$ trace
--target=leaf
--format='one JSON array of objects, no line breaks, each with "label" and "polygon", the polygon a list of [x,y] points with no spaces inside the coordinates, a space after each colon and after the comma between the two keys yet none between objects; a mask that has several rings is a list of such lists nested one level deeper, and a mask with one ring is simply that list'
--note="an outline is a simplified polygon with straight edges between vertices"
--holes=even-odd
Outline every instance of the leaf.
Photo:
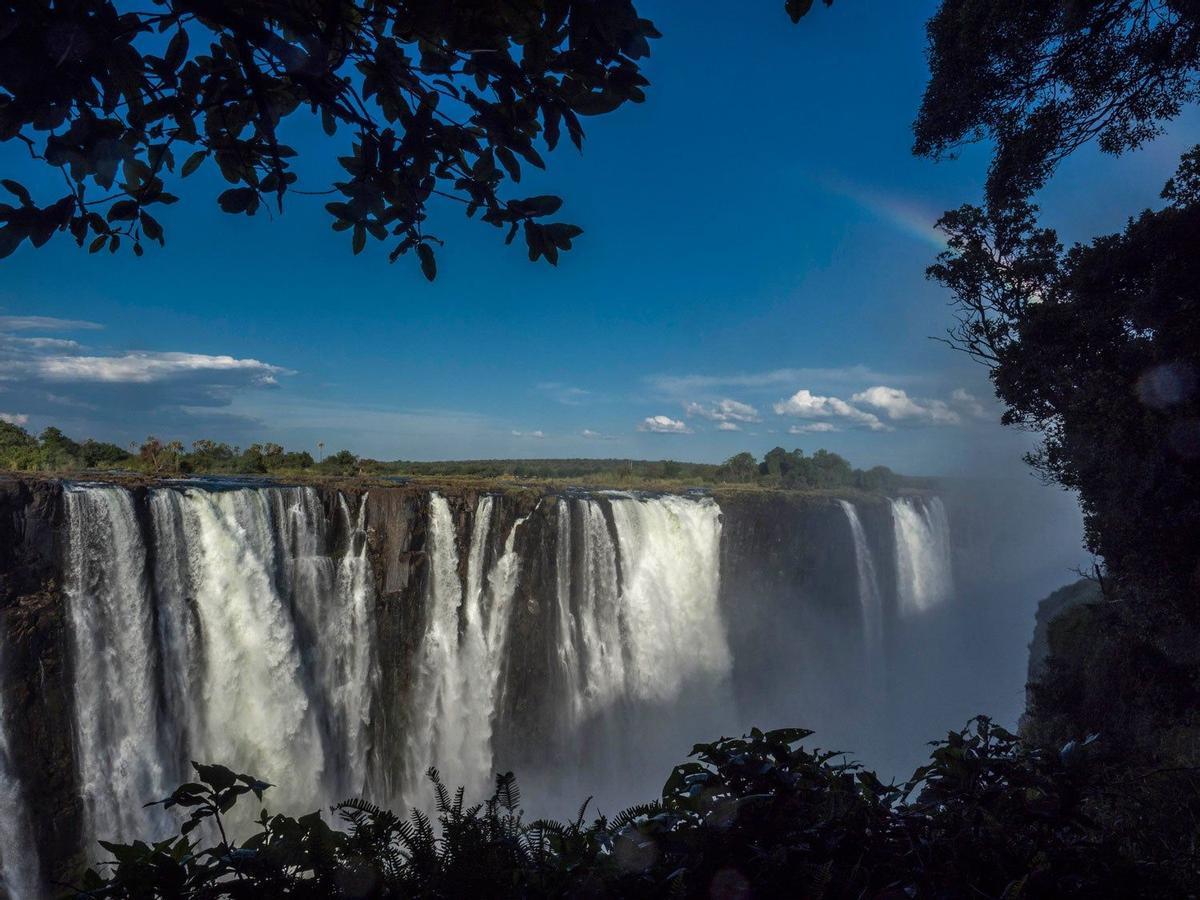
[{"label": "leaf", "polygon": [[185,162],[181,171],[181,176],[186,177],[195,172],[207,156],[207,151],[201,150],[191,154]]},{"label": "leaf", "polygon": [[426,243],[418,244],[417,251],[422,271],[428,281],[433,282],[436,277],[436,262],[434,252],[431,246]]},{"label": "leaf", "polygon": [[356,224],[354,228],[352,240],[352,248],[355,255],[359,254],[365,248],[366,238],[366,228],[361,224]]},{"label": "leaf", "polygon": [[164,59],[168,66],[173,70],[177,69],[183,62],[186,57],[189,41],[187,32],[181,28],[176,31],[169,44]]},{"label": "leaf", "polygon": [[127,199],[115,202],[108,211],[107,216],[107,221],[132,221],[137,217],[138,211],[138,203],[133,200]]},{"label": "leaf", "polygon": [[799,22],[812,8],[814,0],[785,0],[785,9],[794,24]]},{"label": "leaf", "polygon": [[251,188],[230,188],[218,196],[218,203],[221,209],[228,213],[236,213],[245,212],[251,215],[256,211],[259,201],[257,193]]},{"label": "leaf", "polygon": [[15,225],[9,225],[0,229],[0,259],[7,257],[16,249],[26,236],[25,230]]},{"label": "leaf", "polygon": [[232,786],[236,783],[236,775],[226,767],[219,765],[207,765],[199,764],[193,761],[192,765],[201,780],[215,789],[219,791]]},{"label": "leaf", "polygon": [[147,213],[143,211],[140,215],[140,221],[143,231],[148,239],[159,241],[160,245],[163,244],[163,230],[161,224]]},{"label": "leaf", "polygon": [[27,189],[19,183],[10,179],[0,179],[0,184],[19,199],[23,206],[27,206],[32,205],[31,197]]},{"label": "leaf", "polygon": [[496,155],[514,182],[519,182],[521,178],[521,173],[519,165],[514,155],[510,149],[504,146],[496,147]]}]

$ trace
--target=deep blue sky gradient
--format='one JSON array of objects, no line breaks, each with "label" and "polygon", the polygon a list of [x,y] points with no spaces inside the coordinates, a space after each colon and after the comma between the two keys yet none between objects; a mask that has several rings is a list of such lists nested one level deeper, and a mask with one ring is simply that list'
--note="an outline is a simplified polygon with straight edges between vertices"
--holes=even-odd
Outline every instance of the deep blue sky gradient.
[{"label": "deep blue sky gradient", "polygon": [[[619,456],[719,460],[741,449],[827,446],[863,466],[882,462],[910,472],[964,472],[982,465],[1014,465],[1028,438],[1000,429],[982,371],[934,340],[950,321],[945,295],[922,275],[938,248],[930,227],[942,210],[979,199],[987,148],[969,148],[958,161],[937,164],[910,156],[911,126],[925,81],[923,24],[936,3],[838,3],[792,28],[778,3],[660,3],[641,4],[663,33],[644,69],[652,82],[647,103],[590,121],[583,155],[564,142],[545,173],[528,172],[521,189],[565,196],[562,218],[586,230],[557,268],[527,262],[522,249],[447,203],[437,208],[429,229],[444,239],[436,284],[426,284],[412,259],[390,265],[379,243],[354,258],[346,234],[333,234],[321,198],[289,197],[284,216],[229,217],[214,206],[221,179],[207,166],[176,190],[184,200],[161,215],[169,243],[137,260],[130,254],[88,256],[62,235],[38,252],[26,245],[0,264],[0,316],[47,316],[98,323],[103,329],[39,328],[7,334],[77,340],[76,355],[111,356],[134,350],[233,356],[283,367],[269,388],[240,373],[199,373],[136,383],[23,376],[32,351],[25,344],[0,358],[0,411],[39,429],[53,420],[72,433],[125,441],[153,433],[166,437],[276,440],[291,446],[347,447],[380,458],[459,458],[491,456]],[[1147,150],[1115,161],[1088,149],[1069,162],[1040,199],[1049,221],[1071,241],[1120,227],[1128,215],[1154,203],[1180,152],[1200,134],[1193,116]],[[849,426],[832,433],[791,435],[789,426],[814,422],[775,414],[772,406],[802,389],[844,399],[875,385],[895,386],[925,404],[964,389],[986,403],[982,418],[959,405],[957,425],[896,419],[885,432]],[[302,164],[303,188],[327,187],[336,150],[308,126],[292,142],[318,155]],[[727,432],[684,407],[725,399],[753,405],[763,419]],[[53,179],[31,173],[16,145],[0,147],[3,173],[53,191]],[[692,433],[664,434],[637,430],[647,416],[679,420]]]}]

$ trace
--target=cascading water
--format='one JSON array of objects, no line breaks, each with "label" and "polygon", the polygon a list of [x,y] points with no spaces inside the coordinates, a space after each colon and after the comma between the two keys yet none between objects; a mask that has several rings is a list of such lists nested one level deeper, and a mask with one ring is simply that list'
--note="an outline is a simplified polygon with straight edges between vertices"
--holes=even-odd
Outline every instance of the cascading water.
[{"label": "cascading water", "polygon": [[627,624],[625,648],[628,661],[625,684],[633,698],[669,701],[678,696],[683,686],[698,678],[722,681],[730,674],[732,660],[718,603],[719,581],[720,509],[711,499],[693,501],[670,495],[644,501],[614,495],[611,505],[620,554],[622,613]]},{"label": "cascading water", "polygon": [[223,491],[158,488],[148,496],[150,552],[128,490],[112,486],[78,485],[65,491],[68,525],[66,583],[72,654],[78,777],[85,806],[86,839],[156,837],[175,826],[159,807],[143,808],[189,776],[188,760],[218,761],[274,782],[271,807],[299,813],[365,789],[371,700],[376,682],[373,579],[367,554],[364,497],[353,514],[344,495],[336,498],[346,544],[336,559],[329,554],[325,510],[312,488],[259,488]]},{"label": "cascading water", "polygon": [[292,552],[313,550],[316,540],[307,532],[312,520],[293,506],[305,498],[293,494],[285,504],[277,489],[217,491],[191,489],[174,497],[188,548],[189,572],[174,579],[194,601],[199,622],[201,666],[190,688],[197,699],[193,720],[187,724],[192,757],[204,761],[220,761],[278,785],[272,806],[290,810],[309,808],[325,799],[321,791],[325,760],[317,712],[306,688],[296,625],[321,598],[305,596],[320,585],[309,560],[290,561],[280,570],[279,558],[288,543]]},{"label": "cascading water", "polygon": [[[732,728],[732,659],[721,589],[722,513],[713,499],[607,493],[569,495],[515,517],[508,497],[481,494],[472,509],[458,509],[438,492],[416,501],[418,542],[400,550],[424,591],[400,609],[371,563],[384,548],[369,532],[367,496],[276,486],[211,489],[188,485],[153,487],[141,498],[119,486],[80,484],[65,486],[64,586],[77,786],[89,856],[96,838],[160,838],[178,825],[158,807],[142,807],[191,777],[188,761],[217,762],[275,783],[266,801],[272,810],[301,814],[378,785],[398,785],[395,795],[369,799],[425,806],[429,793],[423,772],[431,764],[476,800],[490,792],[496,752],[509,753],[529,796],[574,801],[593,792],[616,804],[643,798],[644,784],[630,773],[658,774],[687,751],[686,738]],[[939,499],[893,500],[897,608],[906,615],[934,608],[951,592],[949,530]],[[881,656],[884,624],[880,571],[855,506],[841,503],[855,547],[857,591],[863,645],[869,657]],[[11,894],[20,876],[11,859],[36,860],[14,843],[25,833],[4,735],[0,734],[0,860]],[[544,696],[511,696],[526,670],[513,670],[512,659],[543,666]],[[384,710],[396,710],[398,743],[375,746]],[[397,695],[381,697],[383,661],[405,673]],[[550,750],[536,766],[523,765],[520,744],[545,739]],[[547,734],[516,734],[505,715],[549,728]],[[518,621],[521,635],[553,644],[544,648],[509,647]],[[527,535],[545,535],[557,545],[538,559]]]},{"label": "cascading water", "polygon": [[953,591],[949,524],[944,505],[939,497],[931,497],[923,501],[908,497],[891,500],[896,545],[898,609],[902,615],[914,615],[932,610],[949,599]]},{"label": "cascading water", "polygon": [[173,786],[174,766],[165,765],[163,731],[160,727],[157,656],[145,544],[129,492],[116,487],[80,486],[65,489],[69,547],[65,583],[74,676],[74,724],[80,792],[84,803],[85,833],[107,839],[159,838],[170,824],[159,807],[143,808],[146,802],[164,797]]},{"label": "cascading water", "polygon": [[439,765],[450,784],[463,784],[469,797],[481,797],[491,785],[493,756],[492,735],[497,707],[497,692],[518,561],[513,549],[516,532],[525,519],[517,519],[507,537],[501,556],[485,571],[496,509],[492,495],[480,496],[475,510],[467,563],[465,592],[459,573],[459,557],[452,514],[445,498],[434,492],[430,499],[430,573],[428,619],[419,653],[406,767],[405,802],[419,805],[426,792],[423,782],[425,766]]},{"label": "cascading water", "polygon": [[[12,900],[32,900],[39,895],[38,859],[37,850],[31,839],[31,823],[23,787],[16,771],[6,727],[7,721],[2,692],[0,692],[0,896],[5,896]],[[0,676],[4,673],[4,635],[0,632]]]},{"label": "cascading water", "polygon": [[862,622],[863,645],[866,663],[869,667],[875,666],[881,655],[883,643],[883,604],[873,555],[864,528],[854,505],[850,502],[838,500],[844,512],[851,530],[854,544]]}]

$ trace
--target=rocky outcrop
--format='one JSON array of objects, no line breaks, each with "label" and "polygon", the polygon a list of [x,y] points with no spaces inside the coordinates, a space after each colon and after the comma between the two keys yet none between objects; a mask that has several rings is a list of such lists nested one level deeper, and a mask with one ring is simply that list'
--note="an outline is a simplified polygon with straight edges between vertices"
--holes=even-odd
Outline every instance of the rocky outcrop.
[{"label": "rocky outcrop", "polygon": [[45,877],[59,873],[79,856],[81,812],[76,789],[72,740],[69,657],[59,560],[62,522],[61,487],[57,482],[0,479],[0,641],[2,707],[8,719],[2,723],[9,742],[14,773],[21,783]]}]

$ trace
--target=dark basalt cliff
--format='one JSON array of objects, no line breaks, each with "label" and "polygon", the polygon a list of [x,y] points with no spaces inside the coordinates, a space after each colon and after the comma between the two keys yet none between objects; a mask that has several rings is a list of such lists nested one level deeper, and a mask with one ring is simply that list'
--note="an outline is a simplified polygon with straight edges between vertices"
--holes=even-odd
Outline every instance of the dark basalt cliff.
[{"label": "dark basalt cliff", "polygon": [[[852,532],[842,509],[831,496],[731,491],[715,497],[721,509],[720,596],[734,661],[733,690],[752,716],[756,697],[767,695],[772,671],[762,660],[794,659],[794,683],[841,676],[848,665],[837,638],[860,629],[858,573]],[[31,810],[44,874],[55,877],[76,867],[82,855],[71,719],[71,661],[62,584],[66,538],[62,484],[54,479],[0,478],[0,684],[14,764]],[[417,647],[424,630],[428,579],[429,487],[414,485],[375,486],[317,486],[326,513],[328,553],[337,557],[348,550],[345,518],[336,514],[342,497],[355,509],[366,492],[365,524],[376,597],[375,613],[381,683],[373,713],[372,773],[398,771]],[[495,523],[484,551],[486,566],[503,554],[505,539],[521,518],[515,549],[520,559],[506,654],[500,678],[500,715],[494,741],[497,766],[518,769],[541,762],[532,753],[555,753],[554,692],[559,684],[555,640],[559,561],[556,550],[562,495],[533,489],[509,489],[493,493]],[[862,496],[854,498],[875,559],[882,597],[894,598],[895,547],[887,499]],[[460,562],[465,571],[472,516],[481,488],[437,488],[449,505],[458,535]],[[143,527],[148,527],[148,484],[129,486]],[[396,786],[377,773],[368,794],[393,797]],[[886,600],[884,617],[894,614]]]},{"label": "dark basalt cliff", "polygon": [[1,708],[9,719],[2,724],[9,739],[11,763],[24,789],[29,807],[42,811],[31,821],[36,845],[44,848],[42,866],[47,875],[60,872],[78,858],[80,813],[72,747],[69,656],[64,607],[60,589],[62,526],[61,485],[51,481],[0,480],[0,632],[5,644],[0,650],[0,690],[4,691]]}]

